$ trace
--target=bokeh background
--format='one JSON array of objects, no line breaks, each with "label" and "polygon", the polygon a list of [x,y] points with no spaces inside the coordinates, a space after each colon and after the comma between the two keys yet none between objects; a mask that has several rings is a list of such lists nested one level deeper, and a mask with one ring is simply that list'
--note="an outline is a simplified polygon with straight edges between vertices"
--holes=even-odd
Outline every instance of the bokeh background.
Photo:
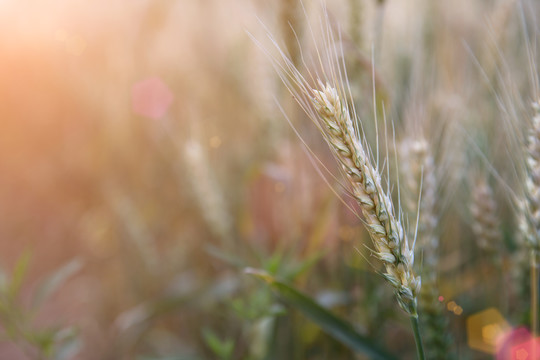
[{"label": "bokeh background", "polygon": [[[437,194],[440,217],[440,302],[453,339],[452,351],[461,359],[493,359],[496,334],[528,325],[526,298],[512,274],[528,272],[515,259],[520,250],[514,208],[507,188],[519,189],[516,164],[523,138],[515,119],[531,117],[530,102],[535,99],[534,56],[538,9],[535,1],[490,1],[368,0],[328,1],[324,11],[319,1],[205,0],[70,1],[0,0],[0,259],[3,291],[1,359],[352,359],[354,354],[276,298],[264,284],[244,273],[244,267],[261,268],[291,283],[348,320],[380,346],[405,359],[414,358],[415,350],[407,320],[393,302],[391,291],[378,274],[368,249],[369,239],[341,185],[321,167],[340,173],[316,128],[301,112],[282,84],[265,50],[277,54],[268,33],[301,69],[301,54],[326,45],[309,34],[325,11],[335,34],[339,33],[354,99],[371,143],[383,110],[396,129],[397,141],[420,133],[432,140],[440,184]],[[481,173],[493,187],[497,211],[495,253],[478,246],[470,204],[477,175]],[[479,340],[472,346],[466,320],[485,309],[496,309],[486,317],[493,333],[472,330]],[[287,118],[320,161],[316,161],[287,122]],[[49,294],[42,302],[34,300],[40,291]],[[393,164],[393,151],[380,150]],[[388,128],[378,136],[393,139]]]}]

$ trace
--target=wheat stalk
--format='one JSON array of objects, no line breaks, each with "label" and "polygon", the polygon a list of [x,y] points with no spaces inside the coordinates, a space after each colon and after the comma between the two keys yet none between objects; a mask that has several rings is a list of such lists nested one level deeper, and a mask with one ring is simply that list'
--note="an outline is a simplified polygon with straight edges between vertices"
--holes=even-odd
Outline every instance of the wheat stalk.
[{"label": "wheat stalk", "polygon": [[419,327],[417,308],[417,298],[420,291],[421,278],[413,273],[414,257],[414,249],[409,246],[407,237],[399,218],[395,216],[392,201],[382,187],[380,174],[372,164],[355,130],[347,104],[342,100],[336,88],[328,84],[324,85],[319,79],[319,89],[312,89],[312,94],[309,98],[318,115],[319,127],[336,158],[340,163],[351,186],[352,194],[359,204],[374,245],[374,255],[378,257],[384,265],[386,271],[383,276],[394,288],[394,292],[398,303],[403,310],[410,315],[413,330],[419,359],[425,358]]},{"label": "wheat stalk", "polygon": [[374,253],[383,263],[386,271],[383,275],[394,287],[397,300],[402,309],[412,316],[417,316],[417,296],[421,283],[420,278],[413,273],[414,255],[414,250],[410,248],[408,240],[401,223],[395,215],[391,200],[382,187],[380,175],[372,164],[357,135],[347,105],[343,102],[336,89],[328,84],[324,85],[319,80],[319,89],[313,89],[310,99],[318,115],[324,136],[335,156],[342,166],[351,186],[352,194],[359,204],[374,245]]},{"label": "wheat stalk", "polygon": [[[273,59],[273,63],[282,81],[309,118],[315,123],[336,159],[340,164],[347,179],[351,196],[358,202],[364,219],[364,223],[372,239],[373,246],[372,253],[382,262],[384,269],[382,275],[393,287],[398,304],[410,317],[419,359],[425,359],[422,341],[419,329],[417,300],[421,285],[421,278],[414,273],[414,245],[410,246],[406,233],[403,228],[401,215],[396,216],[391,198],[383,188],[380,174],[370,156],[371,152],[368,147],[363,146],[358,129],[354,126],[360,124],[353,106],[349,107],[345,93],[345,87],[351,93],[343,63],[339,60],[343,53],[343,49],[338,49],[334,44],[333,33],[326,18],[326,24],[322,24],[323,40],[328,47],[328,51],[320,52],[316,48],[316,56],[323,76],[307,71],[312,83],[308,82],[288,56],[282,51],[277,43],[270,37],[280,54],[280,62],[265,50],[268,56]],[[302,65],[306,66],[306,57],[302,54]],[[312,28],[310,28],[313,40],[317,39]],[[319,84],[314,88],[311,84]]]}]

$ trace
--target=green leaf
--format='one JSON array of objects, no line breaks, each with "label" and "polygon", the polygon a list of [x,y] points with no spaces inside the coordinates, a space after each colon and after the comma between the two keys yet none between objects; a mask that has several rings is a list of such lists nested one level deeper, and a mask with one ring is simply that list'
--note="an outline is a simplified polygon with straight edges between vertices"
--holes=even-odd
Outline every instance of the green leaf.
[{"label": "green leaf", "polygon": [[58,269],[48,276],[40,285],[37,290],[33,300],[33,307],[36,308],[43,304],[43,303],[75,273],[81,269],[82,265],[82,261],[78,259],[74,259],[69,262]]},{"label": "green leaf", "polygon": [[229,339],[225,340],[219,339],[217,335],[209,329],[203,329],[203,336],[205,341],[208,346],[214,353],[216,355],[221,359],[230,359],[232,355],[234,349],[234,345],[233,341]]},{"label": "green leaf", "polygon": [[0,265],[0,293],[5,293],[5,289],[7,288],[8,284],[8,277],[6,273]]},{"label": "green leaf", "polygon": [[277,280],[272,276],[262,270],[247,268],[246,273],[257,277],[265,281],[271,288],[277,292],[279,296],[284,302],[300,311],[305,316],[318,325],[322,330],[354,351],[358,353],[362,353],[375,360],[384,360],[395,359],[395,357],[376,347],[371,340],[357,333],[354,329],[351,324],[338,317],[319,305],[312,299],[290,286]]},{"label": "green leaf", "polygon": [[18,295],[20,289],[25,277],[31,257],[31,252],[27,250],[23,252],[23,253],[19,258],[16,263],[13,271],[11,281],[8,288],[8,293],[11,299],[15,299]]},{"label": "green leaf", "polygon": [[283,255],[279,252],[275,252],[265,264],[264,268],[270,273],[273,274],[277,274],[277,273],[281,266],[283,258]]},{"label": "green leaf", "polygon": [[55,329],[35,330],[30,329],[23,331],[22,335],[27,342],[36,346],[41,354],[45,355],[46,358],[50,358],[54,348],[54,339],[56,331]]}]

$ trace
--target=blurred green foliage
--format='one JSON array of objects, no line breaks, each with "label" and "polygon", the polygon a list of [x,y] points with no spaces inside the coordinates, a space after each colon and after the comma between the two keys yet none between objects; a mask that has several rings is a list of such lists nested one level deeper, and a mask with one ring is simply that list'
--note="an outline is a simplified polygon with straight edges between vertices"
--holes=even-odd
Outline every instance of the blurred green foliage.
[{"label": "blurred green foliage", "polygon": [[[22,291],[25,284],[26,274],[32,258],[31,252],[26,251],[18,259],[12,272],[9,276],[4,270],[0,270],[0,322],[3,331],[1,335],[2,339],[14,342],[32,358],[41,359],[63,360],[70,359],[81,350],[81,339],[75,326],[62,327],[58,325],[43,327],[35,325],[35,318],[46,301],[71,277],[83,266],[80,260],[72,260],[45,277],[39,282],[29,298],[23,299]],[[25,300],[30,304],[25,306]]]}]

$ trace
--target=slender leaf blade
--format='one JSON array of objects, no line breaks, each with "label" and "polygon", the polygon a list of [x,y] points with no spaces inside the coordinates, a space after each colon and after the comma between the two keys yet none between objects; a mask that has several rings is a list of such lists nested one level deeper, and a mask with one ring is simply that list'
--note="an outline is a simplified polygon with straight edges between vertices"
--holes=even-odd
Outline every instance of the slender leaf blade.
[{"label": "slender leaf blade", "polygon": [[73,259],[66,264],[62,266],[47,277],[40,285],[33,300],[33,304],[34,308],[36,308],[43,304],[46,300],[60,288],[68,279],[82,268],[82,261],[79,259]]},{"label": "slender leaf blade", "polygon": [[27,272],[32,255],[30,251],[26,250],[19,258],[16,263],[14,268],[8,290],[8,294],[11,299],[15,299],[17,297],[25,277]]},{"label": "slender leaf blade", "polygon": [[244,271],[265,281],[271,288],[277,292],[279,297],[285,302],[298,310],[305,316],[315,323],[325,332],[355,352],[362,353],[375,360],[386,360],[395,359],[395,357],[376,347],[371,340],[361,335],[353,328],[351,324],[340,318],[318,304],[312,299],[289,285],[279,281],[269,274],[261,270],[248,268]]}]

